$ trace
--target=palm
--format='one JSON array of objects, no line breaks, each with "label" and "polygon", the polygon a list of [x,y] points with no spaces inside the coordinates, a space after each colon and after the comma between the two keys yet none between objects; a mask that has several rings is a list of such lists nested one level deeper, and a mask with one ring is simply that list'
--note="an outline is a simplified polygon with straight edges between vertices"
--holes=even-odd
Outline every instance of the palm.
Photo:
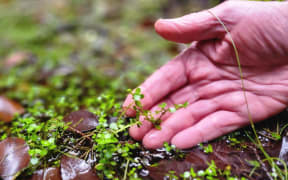
[{"label": "palm", "polygon": [[[244,97],[239,70],[235,59],[234,52],[229,39],[225,32],[220,32],[218,40],[213,40],[199,39],[200,41],[194,42],[192,46],[173,60],[169,62],[161,68],[150,77],[140,86],[145,96],[142,102],[145,108],[154,111],[158,109],[158,104],[165,102],[169,106],[189,102],[188,108],[180,109],[173,114],[168,113],[161,117],[162,122],[160,131],[153,128],[152,124],[142,118],[140,119],[143,123],[141,127],[131,127],[130,132],[131,136],[138,140],[143,140],[143,144],[149,148],[154,148],[161,147],[165,141],[171,142],[180,148],[186,148],[194,146],[198,143],[212,139],[232,131],[249,123],[247,104]],[[284,109],[288,101],[288,66],[284,59],[283,53],[272,51],[280,48],[271,46],[271,50],[265,51],[265,64],[263,61],[262,53],[250,53],[250,44],[257,51],[263,45],[252,44],[256,41],[247,42],[250,38],[245,39],[247,35],[242,37],[241,34],[234,39],[239,48],[244,78],[243,80],[250,112],[254,122],[262,120]],[[240,23],[237,28],[232,29],[231,33],[233,37],[239,33],[239,29],[243,28]],[[166,33],[160,32],[165,38],[176,41],[171,33]],[[124,106],[132,102],[131,96],[125,100]],[[256,39],[265,41],[265,37],[261,37],[256,35]],[[258,25],[252,22],[253,26],[256,32]],[[238,20],[244,16],[237,16]],[[178,41],[182,41],[180,36],[180,39],[178,34]],[[133,115],[132,111],[129,115]]]}]

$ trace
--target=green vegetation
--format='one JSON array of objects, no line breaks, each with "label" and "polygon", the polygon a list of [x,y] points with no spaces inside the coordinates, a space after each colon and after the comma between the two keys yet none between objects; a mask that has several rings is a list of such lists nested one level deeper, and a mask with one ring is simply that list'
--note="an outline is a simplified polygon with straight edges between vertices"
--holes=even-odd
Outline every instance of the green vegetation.
[{"label": "green vegetation", "polygon": [[[16,176],[20,179],[24,179],[36,170],[52,166],[59,167],[61,155],[76,157],[89,161],[100,178],[117,179],[141,179],[139,174],[150,165],[155,167],[160,159],[154,158],[153,154],[159,155],[158,151],[149,151],[143,148],[140,143],[132,140],[127,133],[130,126],[140,124],[138,118],[141,114],[159,130],[160,118],[167,112],[174,112],[180,108],[185,108],[188,104],[177,104],[172,107],[168,108],[166,104],[161,104],[156,114],[157,118],[149,111],[143,109],[141,102],[142,96],[140,88],[134,91],[128,90],[135,102],[136,118],[127,118],[121,107],[122,102],[127,94],[127,89],[136,87],[140,83],[159,66],[177,54],[180,46],[165,41],[156,35],[153,29],[153,22],[160,17],[172,17],[181,15],[198,9],[192,1],[183,2],[164,0],[157,1],[151,0],[100,1],[48,0],[39,3],[32,0],[23,1],[17,0],[6,0],[0,3],[0,90],[1,94],[22,104],[25,109],[25,114],[17,115],[11,123],[5,124],[0,122],[0,132],[1,140],[11,136],[23,138],[29,146],[30,165]],[[221,177],[228,179],[237,179],[231,171],[231,166],[227,166],[223,169],[217,167],[215,161],[207,163],[208,168],[197,171],[193,168],[180,174],[173,171],[165,172],[170,179],[216,179]],[[80,109],[85,109],[97,115],[99,122],[98,128],[85,132],[79,132],[69,129],[69,124],[62,121],[66,115]],[[262,148],[264,156],[259,159],[247,161],[251,166],[248,177],[255,175],[258,171],[263,170],[263,163],[268,162],[272,168],[265,170],[273,178],[287,179],[286,165],[282,161],[283,167],[278,166],[277,159],[268,156]],[[248,130],[246,134],[241,130],[218,139],[226,141],[229,146],[244,150],[251,148],[247,143],[249,138],[257,144],[254,136],[258,134]],[[184,159],[186,154],[164,142],[164,148],[160,152],[164,154],[163,159]],[[280,141],[288,124],[274,130],[266,129],[268,136],[274,141]],[[210,143],[204,143],[197,147],[208,156],[215,152]],[[149,157],[151,162],[145,162]]]},{"label": "green vegetation", "polygon": [[[132,95],[135,105],[131,104],[136,113],[136,119],[139,119],[140,116],[144,116],[144,119],[151,122],[154,126],[156,129],[160,130],[161,128],[160,126],[161,122],[161,118],[164,114],[168,112],[172,113],[181,108],[184,108],[188,106],[188,102],[187,102],[183,104],[176,104],[172,107],[170,107],[168,108],[166,103],[163,103],[159,105],[159,108],[161,108],[153,113],[151,111],[143,109],[143,107],[141,103],[141,99],[145,98],[143,94],[141,94],[141,90],[142,89],[138,88],[134,90],[136,91],[131,92],[133,91],[129,89],[128,88],[128,92]],[[129,105],[128,108],[131,108]],[[138,124],[139,125],[140,121]]]},{"label": "green vegetation", "polygon": [[207,165],[209,165],[206,169],[202,170],[196,171],[192,168],[190,168],[190,171],[186,171],[178,176],[176,175],[174,171],[169,171],[166,175],[166,177],[170,180],[176,180],[180,178],[186,180],[191,179],[200,180],[204,179],[211,180],[216,180],[220,177],[224,178],[228,180],[247,180],[244,177],[240,178],[232,176],[231,175],[231,168],[230,166],[226,166],[224,170],[218,169],[214,161],[210,161],[212,162]]}]

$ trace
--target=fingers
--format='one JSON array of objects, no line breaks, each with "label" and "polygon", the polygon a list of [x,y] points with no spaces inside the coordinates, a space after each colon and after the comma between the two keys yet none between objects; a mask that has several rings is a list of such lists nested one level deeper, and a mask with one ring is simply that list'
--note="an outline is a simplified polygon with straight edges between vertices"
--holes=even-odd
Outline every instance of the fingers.
[{"label": "fingers", "polygon": [[[195,113],[192,114],[194,119],[199,119],[196,121],[198,122],[186,127],[186,129],[180,129],[184,127],[178,128],[179,129],[174,128],[171,143],[177,147],[183,149],[192,147],[198,143],[214,139],[222,135],[226,134],[235,130],[250,123],[248,114],[247,107],[242,91],[237,91],[235,92],[227,93],[213,98],[213,102],[217,105],[217,109],[212,109],[213,113],[207,113],[200,117],[195,117]],[[269,96],[260,96],[250,92],[246,92],[249,108],[253,122],[257,122],[277,113],[284,109],[285,105],[282,103]],[[171,127],[174,123],[175,126],[175,122],[171,122]],[[206,109],[208,107],[202,106]]]},{"label": "fingers", "polygon": [[198,143],[214,139],[220,136],[237,129],[245,124],[246,124],[250,121],[247,121],[247,117],[240,116],[236,113],[235,112],[223,111],[218,111],[216,112],[211,114],[206,117],[200,121],[195,125],[188,128],[182,131],[175,135],[171,141],[171,143],[175,145],[178,148],[183,149],[192,147],[198,144]]},{"label": "fingers", "polygon": [[142,140],[144,136],[147,132],[153,128],[153,124],[151,122],[146,120],[144,116],[141,116],[140,115],[139,120],[141,123],[142,124],[138,127],[139,126],[135,125],[131,127],[130,127],[129,131],[129,135],[134,139],[138,141]]},{"label": "fingers", "polygon": [[[189,51],[184,51],[184,52],[171,61],[170,61],[154,73],[141,85],[138,87],[141,89],[141,93],[144,94],[144,98],[141,101],[144,109],[148,109],[150,108],[170,93],[186,84],[188,80],[187,78],[185,66],[185,60],[190,56]],[[129,116],[135,116],[135,111],[131,107],[134,101],[131,95],[129,95],[123,104],[124,109],[130,107],[126,114]]]},{"label": "fingers", "polygon": [[197,122],[202,118],[207,115],[214,112],[218,109],[218,104],[215,103],[211,100],[201,100],[183,109],[180,109],[169,117],[167,120],[162,122],[161,125],[161,129],[160,131],[155,129],[153,129],[146,134],[143,139],[143,143],[146,148],[153,149],[157,148],[162,147],[164,142],[169,142],[174,135],[180,131],[185,129],[193,125]]},{"label": "fingers", "polygon": [[[186,148],[191,147],[201,142],[212,139],[232,131],[240,127],[249,123],[243,92],[239,91],[233,91],[223,94],[219,94],[214,97],[207,96],[210,99],[204,100],[199,100],[185,108],[179,110],[173,114],[165,121],[161,122],[161,130],[152,129],[143,138],[144,147],[153,149],[161,147],[164,142],[171,142],[180,148]],[[258,114],[253,114],[253,121],[255,122],[260,120],[266,118],[274,112],[274,110],[270,110],[263,105],[272,103],[276,106],[278,103],[273,101],[269,98],[255,96],[253,93],[247,93],[247,97],[249,100],[249,109],[253,112],[263,112]],[[212,88],[212,90],[216,87]]]},{"label": "fingers", "polygon": [[[168,108],[172,107],[176,104],[182,104],[188,102],[188,104],[192,104],[193,103],[199,98],[195,89],[194,85],[189,85],[175,92],[167,98],[158,104],[154,106],[151,108],[151,112],[154,114],[154,118],[158,118],[160,114],[156,114],[155,111],[159,111],[160,109],[159,105],[163,103],[167,104],[166,108]],[[153,128],[153,126],[151,122],[147,121],[141,116],[139,120],[143,124],[139,127],[137,126],[133,126],[129,129],[129,133],[134,139],[139,141],[143,139],[144,135],[148,132]],[[170,117],[173,113],[167,112],[161,117],[161,121],[164,121]]]},{"label": "fingers", "polygon": [[[160,104],[165,103],[167,104],[166,108],[168,108],[172,107],[176,104],[182,104],[188,102],[188,104],[192,104],[193,103],[199,98],[195,89],[194,85],[189,85],[175,92],[167,98],[161,102],[154,106],[150,110],[155,118],[159,118],[160,114],[156,114],[155,112],[160,110],[161,109],[159,106]],[[139,119],[142,124],[139,128],[137,125],[133,126],[129,129],[129,134],[136,140],[142,140],[145,134],[149,132],[153,127],[152,123],[148,121],[142,116],[141,115]],[[166,112],[165,114],[160,117],[161,121],[164,121],[170,117],[174,113]]]},{"label": "fingers", "polygon": [[[214,16],[207,11],[201,11],[203,12],[193,13],[179,18],[171,19],[162,19],[158,20],[155,24],[155,29],[157,33],[163,37],[168,40],[177,42],[182,43],[190,43],[193,41],[197,41],[215,39],[221,37],[226,33]],[[224,7],[220,5],[210,10],[217,14],[217,16],[221,16],[222,7]]]}]

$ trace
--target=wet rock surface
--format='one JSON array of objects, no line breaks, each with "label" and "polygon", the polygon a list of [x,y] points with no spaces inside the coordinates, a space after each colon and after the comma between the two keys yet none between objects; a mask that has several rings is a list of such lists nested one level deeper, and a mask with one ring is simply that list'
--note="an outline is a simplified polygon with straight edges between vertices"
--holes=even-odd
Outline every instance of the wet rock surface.
[{"label": "wet rock surface", "polygon": [[14,179],[13,176],[19,171],[23,169],[28,166],[30,161],[30,157],[28,153],[29,147],[28,147],[23,139],[15,138],[11,137],[13,138],[8,138],[0,142],[0,160],[1,158],[0,165],[0,176],[1,176],[3,180],[10,180]]},{"label": "wet rock surface", "polygon": [[46,169],[43,169],[36,171],[30,180],[61,180],[60,168],[50,167]]},{"label": "wet rock surface", "polygon": [[63,156],[60,163],[61,163],[61,174],[62,180],[97,180],[99,179],[93,171],[90,165],[83,160],[78,158],[74,158],[66,156]]},{"label": "wet rock surface", "polygon": [[70,122],[71,124],[69,125],[70,127],[79,131],[88,131],[94,129],[95,129],[98,124],[98,117],[92,113],[88,111],[84,110],[79,110],[77,111],[71,112],[71,113],[64,117],[64,122],[68,123]]},{"label": "wet rock surface", "polygon": [[6,122],[11,122],[13,118],[16,113],[21,114],[24,112],[24,108],[18,103],[7,98],[3,96],[0,96],[0,120]]}]

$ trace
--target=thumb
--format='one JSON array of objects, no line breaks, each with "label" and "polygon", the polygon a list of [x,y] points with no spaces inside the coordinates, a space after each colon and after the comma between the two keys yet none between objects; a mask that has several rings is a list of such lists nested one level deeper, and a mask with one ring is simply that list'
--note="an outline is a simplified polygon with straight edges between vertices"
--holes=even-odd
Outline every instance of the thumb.
[{"label": "thumb", "polygon": [[[196,41],[214,39],[223,37],[226,34],[223,28],[214,16],[208,11],[201,11],[201,12],[189,14],[179,18],[169,19],[160,19],[154,24],[156,32],[164,38],[171,41],[182,43],[191,43],[192,41]],[[222,19],[220,15],[224,6],[220,5],[210,10],[214,14]]]}]

